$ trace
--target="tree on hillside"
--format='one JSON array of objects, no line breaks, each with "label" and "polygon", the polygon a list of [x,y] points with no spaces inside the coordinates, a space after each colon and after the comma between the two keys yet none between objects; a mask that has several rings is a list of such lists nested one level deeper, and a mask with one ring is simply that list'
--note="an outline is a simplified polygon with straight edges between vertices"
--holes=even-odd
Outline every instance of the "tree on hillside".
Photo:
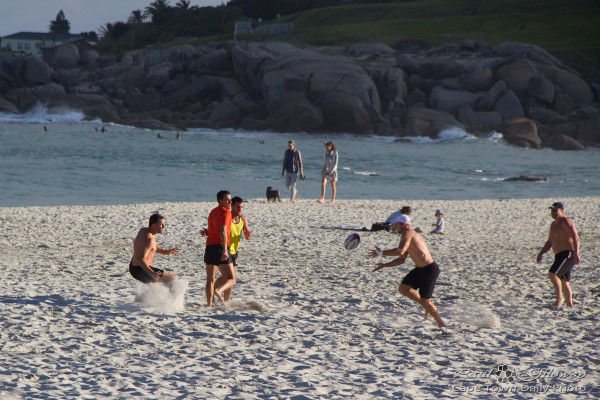
[{"label": "tree on hillside", "polygon": [[62,8],[57,15],[55,20],[51,20],[49,27],[49,32],[57,34],[66,34],[70,33],[70,22],[66,18]]},{"label": "tree on hillside", "polygon": [[156,24],[161,24],[167,21],[170,13],[172,9],[169,4],[169,0],[155,0],[145,9],[147,14],[148,15],[152,16],[152,22]]},{"label": "tree on hillside", "polygon": [[147,14],[138,9],[134,10],[133,10],[128,18],[127,22],[131,24],[138,25],[142,24],[146,21]]},{"label": "tree on hillside", "polygon": [[97,36],[96,32],[92,31],[88,32],[81,32],[80,34],[81,36],[89,41],[98,42],[99,40],[98,36]]},{"label": "tree on hillside", "polygon": [[117,22],[113,24],[107,23],[99,28],[99,32],[104,42],[107,39],[112,40],[116,40],[127,32],[129,28],[128,25],[122,22]]},{"label": "tree on hillside", "polygon": [[191,0],[181,0],[176,3],[175,7],[182,10],[186,10],[198,8],[195,6],[190,7],[190,4]]}]

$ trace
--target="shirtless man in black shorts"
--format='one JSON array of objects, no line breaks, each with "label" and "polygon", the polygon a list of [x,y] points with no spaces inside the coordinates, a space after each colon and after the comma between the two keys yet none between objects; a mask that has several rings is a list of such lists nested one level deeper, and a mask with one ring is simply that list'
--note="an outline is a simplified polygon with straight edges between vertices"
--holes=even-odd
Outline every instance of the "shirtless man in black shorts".
[{"label": "shirtless man in black shorts", "polygon": [[537,256],[537,262],[541,263],[543,255],[551,248],[555,254],[555,260],[547,274],[554,288],[556,296],[556,300],[553,307],[560,308],[565,300],[568,308],[573,307],[570,283],[571,270],[574,265],[580,264],[579,249],[579,239],[577,231],[572,221],[564,216],[564,207],[562,203],[556,202],[550,207],[551,215],[554,220],[551,225],[548,239]]},{"label": "shirtless man in black shorts", "polygon": [[164,217],[159,214],[152,214],[149,220],[149,227],[140,229],[134,241],[134,248],[133,255],[130,262],[129,271],[134,278],[146,284],[158,282],[161,282],[167,285],[176,280],[176,276],[161,269],[153,267],[155,253],[167,255],[177,254],[180,251],[178,247],[167,250],[163,249],[157,244],[155,235],[163,232],[165,227]]},{"label": "shirtless man in black shorts", "polygon": [[417,267],[410,271],[402,281],[398,289],[401,294],[418,303],[425,309],[425,319],[431,314],[440,328],[446,326],[441,317],[437,309],[431,300],[436,282],[440,272],[439,266],[434,261],[423,238],[410,227],[410,217],[402,214],[397,216],[391,221],[397,232],[401,234],[401,240],[398,248],[387,250],[382,250],[378,247],[370,251],[370,257],[385,256],[395,256],[397,258],[387,263],[378,263],[373,272],[387,267],[391,267],[403,264],[409,255]]}]

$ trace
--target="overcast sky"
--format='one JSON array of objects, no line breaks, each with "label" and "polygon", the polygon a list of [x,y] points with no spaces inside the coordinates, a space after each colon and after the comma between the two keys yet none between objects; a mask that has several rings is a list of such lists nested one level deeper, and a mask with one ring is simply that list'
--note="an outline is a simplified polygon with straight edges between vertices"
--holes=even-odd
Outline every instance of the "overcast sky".
[{"label": "overcast sky", "polygon": [[[70,32],[74,34],[92,31],[98,32],[99,27],[107,23],[126,22],[132,11],[138,9],[143,10],[154,0],[0,0],[0,37],[23,31],[40,32],[47,32],[50,21],[55,19],[58,12],[62,9],[66,18],[70,23]],[[195,5],[201,7],[226,4],[229,0],[191,0],[190,5]],[[174,6],[179,0],[170,0],[169,5]]]}]

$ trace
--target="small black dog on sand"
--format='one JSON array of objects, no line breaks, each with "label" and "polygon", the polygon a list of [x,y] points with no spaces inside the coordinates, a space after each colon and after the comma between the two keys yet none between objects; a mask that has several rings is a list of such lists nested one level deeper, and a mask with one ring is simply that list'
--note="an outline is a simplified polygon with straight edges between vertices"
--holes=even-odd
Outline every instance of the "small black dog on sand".
[{"label": "small black dog on sand", "polygon": [[273,190],[272,187],[267,187],[266,192],[267,203],[268,202],[275,202],[277,199],[280,203],[281,202],[279,190]]}]

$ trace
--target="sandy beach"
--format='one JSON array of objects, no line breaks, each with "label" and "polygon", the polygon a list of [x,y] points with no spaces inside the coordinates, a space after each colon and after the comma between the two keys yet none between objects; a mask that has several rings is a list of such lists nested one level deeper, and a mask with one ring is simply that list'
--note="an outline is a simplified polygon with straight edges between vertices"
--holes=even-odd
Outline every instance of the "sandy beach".
[{"label": "sandy beach", "polygon": [[[163,203],[109,206],[0,208],[0,263],[4,288],[0,296],[0,399],[245,399],[514,399],[595,399],[600,397],[600,197],[579,198],[457,201],[416,201],[338,200],[334,205],[317,203],[314,199],[272,204],[260,199],[246,201],[244,210],[253,233],[253,240],[241,242],[237,285],[227,306],[206,308],[205,294],[204,239],[199,233],[215,203]],[[428,232],[435,221],[435,209],[443,209],[447,235],[423,235],[441,271],[433,298],[449,328],[443,332],[433,321],[423,321],[423,309],[397,293],[398,284],[414,263],[371,273],[376,263],[367,254],[375,244],[387,249],[397,246],[400,236],[386,232],[362,232],[359,248],[348,252],[342,245],[349,231],[328,228],[336,226],[368,227],[404,205],[411,205],[413,226]],[[540,266],[534,259],[546,240],[551,220],[548,206],[560,200],[580,233],[582,263],[573,269],[574,310],[550,308],[555,298],[546,273],[554,257],[548,252]],[[166,217],[166,231],[156,239],[162,248],[180,246],[181,252],[174,256],[157,255],[155,266],[171,271],[181,280],[172,292],[161,286],[147,287],[134,280],[128,271],[133,239],[153,211]],[[495,373],[499,365],[505,365],[514,381],[503,383]]]}]

